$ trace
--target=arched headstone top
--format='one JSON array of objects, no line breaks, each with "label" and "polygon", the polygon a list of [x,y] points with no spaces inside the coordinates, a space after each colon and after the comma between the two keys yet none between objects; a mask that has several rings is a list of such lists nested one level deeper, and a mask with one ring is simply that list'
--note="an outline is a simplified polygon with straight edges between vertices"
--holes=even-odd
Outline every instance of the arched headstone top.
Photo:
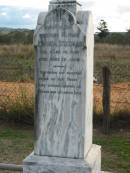
[{"label": "arched headstone top", "polygon": [[[67,24],[67,21],[69,25],[77,24],[76,18],[73,13],[66,9],[62,7],[59,6],[54,9],[50,11],[49,11],[44,20],[44,24],[45,28],[51,24],[54,25],[54,22],[58,24],[64,25]],[[63,23],[64,22],[66,23]]]}]

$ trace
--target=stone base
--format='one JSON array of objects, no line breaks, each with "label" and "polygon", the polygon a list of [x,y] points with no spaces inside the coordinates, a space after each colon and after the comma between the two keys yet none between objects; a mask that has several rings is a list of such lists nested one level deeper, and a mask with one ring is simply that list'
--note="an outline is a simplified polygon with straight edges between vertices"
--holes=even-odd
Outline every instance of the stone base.
[{"label": "stone base", "polygon": [[101,173],[101,147],[96,145],[93,145],[88,154],[85,160],[80,159],[62,158],[55,157],[37,156],[33,154],[33,153],[26,158],[23,162],[23,173]]}]

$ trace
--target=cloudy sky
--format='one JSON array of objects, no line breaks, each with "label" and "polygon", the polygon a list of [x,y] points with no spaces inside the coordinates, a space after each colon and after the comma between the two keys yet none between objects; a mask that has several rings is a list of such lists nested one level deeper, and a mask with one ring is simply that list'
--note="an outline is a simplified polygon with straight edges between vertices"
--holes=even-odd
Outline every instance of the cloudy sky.
[{"label": "cloudy sky", "polygon": [[[49,2],[49,0],[0,0],[0,27],[4,27],[23,28],[35,28],[37,19],[39,12],[43,11],[47,11]],[[91,10],[93,13],[94,18],[95,30],[96,32],[96,28],[100,20],[103,19],[107,22],[109,30],[112,31],[126,31],[129,27],[130,29],[130,0],[79,0],[79,1],[82,5],[82,9],[85,10]]]}]

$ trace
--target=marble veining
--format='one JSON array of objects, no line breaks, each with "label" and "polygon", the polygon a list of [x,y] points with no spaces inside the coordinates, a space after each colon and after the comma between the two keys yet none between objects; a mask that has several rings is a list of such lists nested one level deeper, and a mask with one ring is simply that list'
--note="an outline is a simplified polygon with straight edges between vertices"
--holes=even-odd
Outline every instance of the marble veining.
[{"label": "marble veining", "polygon": [[83,11],[79,11],[80,5],[76,0],[60,0],[62,1],[51,0],[49,6],[49,10],[47,13],[43,12],[39,15],[36,29],[34,35],[34,44],[36,52],[36,68],[35,75],[36,85],[35,119],[35,139],[34,152],[23,161],[23,173],[101,173],[101,147],[96,145],[92,145],[92,125],[93,103],[93,61],[94,39],[94,33],[93,29],[92,16],[91,12]]},{"label": "marble veining", "polygon": [[[72,3],[69,9],[57,5],[47,13],[40,13],[37,28],[34,35],[34,43],[36,50],[36,91],[35,124],[36,138],[34,151],[36,155],[47,156],[51,156],[75,158],[84,158],[92,144],[92,119],[93,79],[93,29],[91,20],[91,12],[85,12],[77,11],[73,3]],[[74,8],[77,14],[73,13]]]},{"label": "marble veining", "polygon": [[100,147],[96,145],[93,145],[90,150],[87,156],[84,160],[82,159],[78,159],[60,158],[56,157],[38,156],[34,155],[34,153],[33,153],[25,159],[23,163],[24,173],[102,173],[100,172],[101,166],[100,168],[101,162],[101,154]]},{"label": "marble veining", "polygon": [[[93,32],[87,34],[90,27],[91,27],[86,19],[91,20],[91,14],[87,12],[85,13],[78,13],[80,20],[84,19],[81,25],[75,23],[76,18],[67,10],[58,7],[50,13],[45,16],[45,13],[40,15],[38,24],[42,21],[41,26],[36,27],[38,28],[35,33],[34,41],[37,53],[36,74],[36,131],[35,154],[43,156],[51,156],[75,158],[84,158],[92,144],[92,99],[93,81],[91,80],[93,75],[93,49],[88,48],[91,46],[93,48]],[[88,40],[92,40],[89,44]],[[91,72],[87,72],[89,68]],[[43,16],[44,21],[41,20]],[[88,121],[85,120],[87,116]],[[88,97],[88,103],[86,97]]]}]

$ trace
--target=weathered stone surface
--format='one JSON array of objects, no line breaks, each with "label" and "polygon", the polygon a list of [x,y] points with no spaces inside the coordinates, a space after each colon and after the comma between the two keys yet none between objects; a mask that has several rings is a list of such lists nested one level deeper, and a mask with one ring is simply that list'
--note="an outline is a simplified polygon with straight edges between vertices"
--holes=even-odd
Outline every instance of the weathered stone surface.
[{"label": "weathered stone surface", "polygon": [[69,1],[63,0],[58,1],[56,0],[52,0],[51,2],[50,0],[49,10],[52,10],[59,6],[68,10],[75,15],[76,15],[76,12],[80,10],[81,6],[82,5],[75,0],[67,0]]},{"label": "weathered stone surface", "polygon": [[40,13],[36,30],[34,36],[34,44],[36,51],[36,95],[35,118],[35,143],[34,152],[24,160],[24,173],[101,173],[101,153],[100,146],[92,145],[92,130],[93,86],[93,60],[94,38],[92,16],[90,12],[83,11],[79,11],[80,4],[78,4],[76,0],[63,0],[59,1],[53,0],[50,4],[48,13]]},{"label": "weathered stone surface", "polygon": [[32,154],[25,159],[24,161],[24,165],[23,172],[26,173],[101,173],[100,168],[101,170],[101,154],[100,147],[95,145],[93,145],[88,154],[85,160],[81,159],[75,159],[63,158],[53,157],[37,156],[33,154]]},{"label": "weathered stone surface", "polygon": [[55,9],[46,13],[41,13],[38,22],[38,24],[34,39],[34,43],[36,47],[37,56],[36,65],[36,129],[36,140],[34,152],[36,155],[75,158],[84,158],[92,144],[92,110],[93,104],[92,100],[93,96],[93,33],[92,17],[90,12],[77,12],[76,16],[70,11],[59,6]]}]

